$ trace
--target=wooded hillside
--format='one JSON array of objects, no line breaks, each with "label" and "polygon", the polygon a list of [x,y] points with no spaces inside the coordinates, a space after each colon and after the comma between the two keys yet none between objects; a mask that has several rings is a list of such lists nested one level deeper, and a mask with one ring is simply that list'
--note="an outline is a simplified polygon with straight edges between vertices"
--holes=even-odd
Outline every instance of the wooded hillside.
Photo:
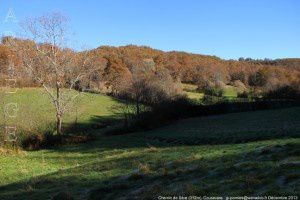
[{"label": "wooded hillside", "polygon": [[[229,84],[237,80],[241,82],[246,86],[264,86],[265,89],[271,89],[283,85],[299,85],[300,75],[300,59],[296,58],[290,59],[282,59],[272,60],[268,59],[260,60],[254,60],[250,58],[241,58],[238,60],[224,60],[215,56],[211,56],[174,51],[166,52],[143,46],[127,45],[129,46],[116,47],[104,46],[84,52],[79,52],[71,51],[78,56],[88,56],[96,69],[92,75],[88,77],[82,82],[78,83],[78,87],[106,92],[118,92],[120,86],[132,79],[133,74],[137,68],[143,68],[147,65],[149,70],[155,73],[162,72],[171,76],[174,82],[194,83],[200,86],[204,84],[218,82]],[[3,38],[0,47],[0,68],[1,78],[7,75],[9,66],[14,64],[15,70],[15,76],[18,77],[18,86],[37,86],[35,82],[31,78],[27,77],[22,68],[21,52],[16,52],[11,48],[7,38]],[[263,85],[251,82],[251,75],[256,79],[262,75],[267,79]],[[33,42],[13,39],[23,44]]]}]

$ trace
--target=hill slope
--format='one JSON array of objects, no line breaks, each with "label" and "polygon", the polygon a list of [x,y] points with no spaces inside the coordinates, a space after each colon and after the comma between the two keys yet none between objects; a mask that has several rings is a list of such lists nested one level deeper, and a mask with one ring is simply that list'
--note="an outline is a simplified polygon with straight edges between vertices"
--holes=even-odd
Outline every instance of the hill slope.
[{"label": "hill slope", "polygon": [[[48,199],[56,195],[71,195],[78,199],[141,199],[148,199],[158,195],[204,195],[208,196],[225,195],[280,195],[297,194],[300,190],[299,186],[300,174],[299,170],[300,138],[289,138],[289,134],[299,137],[299,107],[287,109],[231,114],[183,120],[173,125],[152,131],[119,136],[103,136],[98,140],[87,144],[75,145],[61,148],[31,152],[20,152],[14,155],[0,156],[0,199],[31,199]],[[242,138],[248,138],[248,133],[256,135],[267,136],[268,140],[237,144],[203,145],[190,145],[158,138],[169,138],[181,135],[193,141],[195,137],[210,138],[213,130],[213,139],[224,138],[231,138],[232,134]],[[282,139],[273,139],[273,136],[278,138],[276,131],[281,132],[284,125],[288,125],[288,130]],[[291,113],[290,118],[287,113]]]},{"label": "hill slope", "polygon": [[[52,131],[56,121],[54,107],[49,97],[42,88],[24,88],[20,89],[14,94],[5,94],[3,87],[0,91],[0,112],[2,113],[5,106],[5,104],[13,102],[18,104],[18,111],[16,117],[9,120],[4,118],[2,114],[0,115],[0,127],[6,124],[17,125],[18,131],[20,133],[40,133],[50,131]],[[82,93],[71,106],[72,109],[68,109],[63,119],[64,126],[67,127],[75,124],[78,125],[97,124],[101,125],[101,123],[97,121],[97,116],[101,116],[103,118],[113,118],[117,117],[111,108],[120,103],[115,99],[106,95],[86,93]],[[70,94],[77,94],[74,90]]]},{"label": "hill slope", "polygon": [[252,112],[238,113],[231,113],[223,115],[210,116],[201,118],[194,118],[182,120],[172,125],[155,130],[141,133],[143,137],[146,137],[176,144],[184,144],[227,143],[231,143],[244,142],[264,139],[286,137],[292,136],[299,137],[300,135],[300,107],[291,108],[276,110],[265,110]]}]

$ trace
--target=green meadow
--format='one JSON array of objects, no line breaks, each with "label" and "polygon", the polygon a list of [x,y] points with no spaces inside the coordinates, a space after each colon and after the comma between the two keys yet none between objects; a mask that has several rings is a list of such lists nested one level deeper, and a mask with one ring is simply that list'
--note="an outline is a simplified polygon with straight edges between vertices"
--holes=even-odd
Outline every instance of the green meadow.
[{"label": "green meadow", "polygon": [[[8,124],[9,125],[17,125],[18,131],[22,133],[23,132],[39,133],[47,131],[53,131],[55,126],[55,111],[49,96],[42,88],[24,88],[19,90],[13,94],[6,94],[4,89],[1,90],[0,97],[0,104],[1,102],[0,112],[2,113],[6,103],[17,103],[18,107],[18,110],[15,118],[6,118],[2,115],[0,117],[0,125]],[[120,104],[117,100],[111,97],[105,95],[88,93],[83,92],[76,98],[75,102],[71,103],[63,119],[64,126],[67,126],[75,124],[79,124],[83,125],[87,124],[100,123],[96,118],[100,116],[103,118],[112,118],[117,117],[112,107]],[[65,93],[70,96],[78,94],[74,91],[70,92],[66,90]]]},{"label": "green meadow", "polygon": [[[193,84],[182,84],[182,88],[185,95],[190,99],[201,103],[203,99],[205,93],[197,91],[197,86]],[[229,100],[235,99],[237,96],[237,88],[233,86],[227,85],[226,86],[224,89],[224,92],[223,97]]]},{"label": "green meadow", "polygon": [[[292,195],[299,194],[300,122],[300,107],[281,109],[227,114],[179,120],[167,126],[148,131],[138,132],[121,135],[110,135],[105,133],[106,128],[93,129],[90,133],[95,135],[95,140],[84,144],[69,145],[35,151],[12,150],[0,149],[0,200],[17,200],[64,199],[60,195],[69,195],[77,199],[152,199],[158,196],[181,195],[229,196],[242,195],[256,196],[261,195]],[[47,96],[39,89],[22,89],[13,99],[21,105],[17,121],[24,127],[32,127],[27,124],[31,119],[36,120],[35,124],[43,124],[54,123],[54,112]],[[117,117],[111,107],[120,103],[109,96],[94,94],[83,94],[78,103],[77,112],[70,112],[65,118],[65,123],[72,123],[76,120],[83,124],[93,122],[93,118]]]}]

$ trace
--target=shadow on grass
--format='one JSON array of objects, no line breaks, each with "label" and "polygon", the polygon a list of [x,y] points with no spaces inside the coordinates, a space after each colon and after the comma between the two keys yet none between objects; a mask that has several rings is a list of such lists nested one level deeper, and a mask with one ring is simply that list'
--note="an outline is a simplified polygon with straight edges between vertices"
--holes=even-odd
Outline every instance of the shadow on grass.
[{"label": "shadow on grass", "polygon": [[275,145],[263,144],[263,148],[257,149],[255,145],[251,148],[230,149],[229,147],[211,149],[217,152],[201,158],[194,156],[195,149],[191,148],[187,149],[182,149],[175,154],[175,149],[170,149],[163,151],[146,151],[139,154],[96,161],[79,166],[38,177],[25,181],[0,187],[0,198],[4,200],[9,199],[21,200],[50,199],[58,193],[67,191],[78,199],[117,199],[123,197],[123,199],[151,199],[160,195],[256,195],[260,194],[283,195],[291,194],[295,195],[298,190],[299,173],[295,170],[297,166],[287,160],[298,155],[299,151],[299,143],[293,143],[289,142]]},{"label": "shadow on grass", "polygon": [[107,129],[111,127],[113,127],[117,125],[121,125],[123,121],[119,115],[99,116],[93,115],[89,120],[89,121],[82,123],[83,122],[65,123],[64,126],[64,132],[67,134],[75,134],[75,135],[89,134],[90,131],[96,130],[100,130]]},{"label": "shadow on grass", "polygon": [[[279,125],[277,129],[266,131],[260,131],[265,127],[261,126],[258,126],[258,130],[246,131],[236,133],[231,131],[224,132],[224,131],[209,134],[203,133],[197,133],[196,135],[186,136],[187,135],[180,136],[171,130],[179,132],[176,130],[165,128],[157,129],[150,131],[136,132],[123,135],[110,135],[106,132],[113,132],[116,128],[114,125],[99,129],[92,129],[89,131],[93,136],[92,140],[88,141],[88,144],[78,144],[66,146],[50,148],[48,150],[63,152],[78,152],[84,154],[93,151],[121,150],[153,147],[172,147],[185,146],[206,145],[229,144],[234,144],[243,143],[273,139],[294,138],[300,138],[300,133],[297,127],[292,127],[288,130],[283,129],[286,123],[284,119],[280,122],[283,126]],[[99,117],[100,121],[107,118]]]},{"label": "shadow on grass", "polygon": [[[139,118],[141,118],[140,122],[132,123],[132,127],[126,130],[122,112],[114,110],[114,115],[104,116],[92,116],[89,121],[82,123],[77,122],[66,124],[64,124],[64,132],[68,134],[88,134],[92,130],[99,130],[117,126],[119,129],[112,129],[111,134],[122,134],[139,130],[143,131],[164,126],[177,120],[194,117],[203,117],[215,115],[219,115],[238,112],[245,112],[263,110],[279,109],[300,106],[300,101],[284,100],[262,100],[251,102],[221,102],[211,105],[201,105],[195,104],[186,99],[180,100],[172,102],[164,102],[155,106],[154,107],[152,112],[145,112],[141,114]],[[132,119],[135,117],[128,117]]]}]

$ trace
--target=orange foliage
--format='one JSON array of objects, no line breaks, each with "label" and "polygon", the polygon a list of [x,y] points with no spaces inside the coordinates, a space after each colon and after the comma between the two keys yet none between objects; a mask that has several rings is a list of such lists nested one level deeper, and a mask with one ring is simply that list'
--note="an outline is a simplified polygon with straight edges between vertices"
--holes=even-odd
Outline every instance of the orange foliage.
[{"label": "orange foliage", "polygon": [[[155,64],[155,71],[167,70],[174,80],[178,80],[182,82],[187,82],[196,84],[204,80],[214,81],[218,80],[228,84],[231,80],[231,74],[242,72],[245,76],[246,81],[250,75],[255,73],[260,70],[270,78],[269,86],[281,84],[291,84],[299,81],[300,73],[300,59],[257,60],[245,59],[240,59],[240,61],[232,60],[224,60],[214,56],[201,55],[182,52],[165,52],[142,46],[127,45],[129,46],[116,47],[104,46],[89,51],[86,55],[92,58],[93,62],[92,65],[103,66],[86,82],[104,82],[116,92],[122,84],[131,79],[132,70],[137,67],[142,66],[145,60],[152,60]],[[0,74],[5,74],[5,69],[10,59],[18,66],[22,64],[16,55],[11,54],[9,46],[5,45],[5,39],[0,46]],[[29,81],[22,83],[25,86],[35,84]],[[20,79],[24,79],[24,73],[19,72]],[[30,43],[31,41],[21,41]],[[93,84],[97,85],[98,83]]]}]

